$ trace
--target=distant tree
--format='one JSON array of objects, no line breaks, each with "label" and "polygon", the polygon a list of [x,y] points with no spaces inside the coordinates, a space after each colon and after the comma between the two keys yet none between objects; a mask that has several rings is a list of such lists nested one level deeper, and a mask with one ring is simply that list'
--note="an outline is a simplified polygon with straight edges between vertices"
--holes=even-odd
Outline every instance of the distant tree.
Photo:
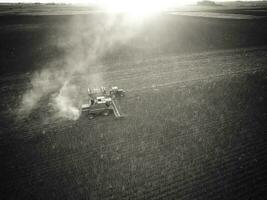
[{"label": "distant tree", "polygon": [[57,4],[55,3],[47,3],[44,5],[52,5],[52,6]]},{"label": "distant tree", "polygon": [[197,5],[202,6],[217,6],[217,4],[213,1],[208,0],[205,0],[197,2]]}]

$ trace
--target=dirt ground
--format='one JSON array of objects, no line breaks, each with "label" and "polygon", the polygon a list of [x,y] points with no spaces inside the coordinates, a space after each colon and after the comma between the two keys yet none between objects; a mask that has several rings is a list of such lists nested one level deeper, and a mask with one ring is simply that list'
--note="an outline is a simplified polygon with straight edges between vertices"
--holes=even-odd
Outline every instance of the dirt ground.
[{"label": "dirt ground", "polygon": [[[24,92],[31,87],[30,80],[33,72],[38,69],[39,64],[64,54],[50,45],[60,36],[55,30],[67,29],[66,21],[69,17],[51,17],[21,18],[2,16],[6,18],[1,25],[1,65],[0,86],[1,95],[0,106],[0,120],[1,195],[2,199],[264,199],[266,176],[266,124],[267,116],[266,103],[267,72],[266,21],[261,19],[256,21],[200,19],[170,16],[161,18],[161,27],[164,26],[170,37],[159,40],[163,30],[152,25],[154,32],[145,32],[155,37],[151,41],[161,45],[161,52],[149,50],[137,52],[135,56],[118,60],[117,54],[111,54],[103,59],[101,74],[106,86],[117,85],[127,91],[125,98],[120,100],[119,107],[126,117],[122,119],[116,119],[112,116],[96,118],[90,121],[83,115],[77,121],[51,118],[47,97],[42,98],[37,107],[27,116],[18,117],[17,110]],[[196,34],[188,35],[190,28],[196,30],[203,40],[199,41],[195,38]],[[209,41],[206,34],[215,28],[217,28]],[[201,23],[197,27],[185,25],[183,19],[191,25]],[[142,34],[137,40],[145,40]],[[184,41],[177,44],[180,39]]]}]

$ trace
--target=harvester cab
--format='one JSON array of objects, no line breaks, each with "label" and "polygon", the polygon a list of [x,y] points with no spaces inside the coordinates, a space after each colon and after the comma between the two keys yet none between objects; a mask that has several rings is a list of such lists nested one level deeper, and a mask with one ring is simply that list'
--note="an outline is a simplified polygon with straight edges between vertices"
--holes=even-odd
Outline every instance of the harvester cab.
[{"label": "harvester cab", "polygon": [[112,98],[107,98],[103,96],[98,97],[96,98],[96,102],[94,103],[99,104],[106,104],[108,107],[110,105],[112,100],[110,99]]}]

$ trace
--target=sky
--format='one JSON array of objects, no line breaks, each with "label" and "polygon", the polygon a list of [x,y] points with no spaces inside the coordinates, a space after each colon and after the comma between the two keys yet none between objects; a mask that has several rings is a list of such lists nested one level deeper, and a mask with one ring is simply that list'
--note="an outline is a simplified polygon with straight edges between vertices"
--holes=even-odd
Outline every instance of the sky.
[{"label": "sky", "polygon": [[[151,13],[175,6],[193,5],[194,4],[198,1],[202,1],[200,0],[0,0],[0,3],[14,3],[18,2],[27,3],[32,3],[36,2],[43,3],[64,3],[92,5],[96,5],[111,11],[119,12],[124,11],[122,12],[134,13],[138,12],[143,13]],[[236,1],[234,0],[212,0],[216,2],[225,1]]]},{"label": "sky", "polygon": [[[91,3],[100,2],[104,0],[0,0],[0,2],[22,2],[29,3],[36,2],[45,3],[49,2],[62,3]],[[199,1],[197,0],[172,0],[172,2],[178,3],[178,4],[182,2],[182,4],[189,4]],[[233,0],[214,0],[217,1],[235,1]],[[111,2],[112,2],[112,0],[108,0]],[[143,0],[145,1],[147,0]]]}]

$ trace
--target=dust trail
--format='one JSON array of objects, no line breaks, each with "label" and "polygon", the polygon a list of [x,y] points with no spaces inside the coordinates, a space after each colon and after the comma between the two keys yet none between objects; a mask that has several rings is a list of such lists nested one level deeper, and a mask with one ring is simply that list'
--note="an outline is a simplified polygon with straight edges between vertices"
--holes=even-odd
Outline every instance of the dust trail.
[{"label": "dust trail", "polygon": [[56,113],[57,117],[64,117],[70,119],[74,119],[74,120],[78,119],[79,115],[79,110],[75,104],[76,101],[77,103],[77,99],[74,99],[74,98],[79,96],[79,93],[77,89],[77,86],[73,84],[70,84],[67,80],[63,85],[59,92],[53,99],[52,105],[57,112]]},{"label": "dust trail", "polygon": [[[100,86],[104,84],[104,80],[102,78],[101,71],[97,66],[101,65],[102,59],[105,55],[113,51],[118,45],[122,45],[132,38],[138,33],[139,27],[135,24],[131,24],[127,16],[106,14],[99,16],[74,16],[68,26],[61,30],[57,37],[56,43],[54,44],[59,51],[64,52],[64,56],[51,61],[44,67],[42,71],[34,73],[31,79],[31,88],[23,94],[20,110],[20,112],[29,113],[34,109],[38,109],[39,103],[43,98],[48,96],[49,101],[46,105],[53,108],[55,117],[62,117],[75,120],[79,118],[79,107],[82,100],[81,96],[86,92],[86,87],[91,85],[96,86]],[[97,74],[95,77],[91,74]]]}]

